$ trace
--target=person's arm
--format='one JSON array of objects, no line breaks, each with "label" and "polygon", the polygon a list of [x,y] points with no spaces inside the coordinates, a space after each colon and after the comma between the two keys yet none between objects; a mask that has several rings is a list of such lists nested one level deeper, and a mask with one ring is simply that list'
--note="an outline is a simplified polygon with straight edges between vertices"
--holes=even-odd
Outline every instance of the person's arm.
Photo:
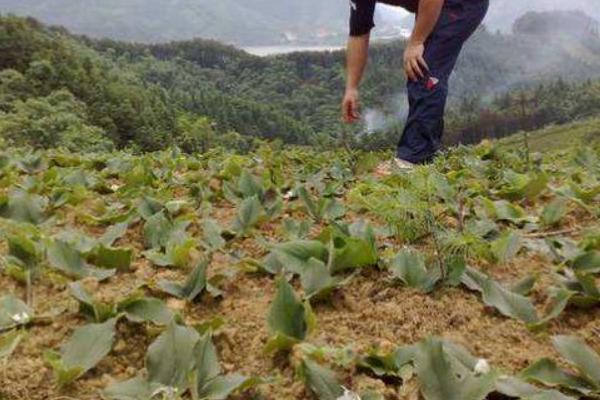
[{"label": "person's arm", "polygon": [[359,87],[367,64],[370,33],[363,35],[349,38],[347,46],[347,76],[345,93],[342,106],[343,118],[346,123],[352,123],[357,122],[360,118],[359,107]]},{"label": "person's arm", "polygon": [[360,119],[359,108],[359,87],[367,64],[370,35],[370,31],[374,26],[374,15],[376,0],[355,0],[351,2],[350,35],[347,46],[347,60],[346,71],[347,75],[345,95],[342,104],[342,118],[347,123],[352,123],[356,122]]},{"label": "person's arm", "polygon": [[404,56],[404,66],[407,77],[411,80],[416,81],[425,77],[425,73],[429,68],[423,56],[425,48],[424,44],[433,31],[439,19],[444,4],[444,0],[420,0],[414,29],[407,45]]}]

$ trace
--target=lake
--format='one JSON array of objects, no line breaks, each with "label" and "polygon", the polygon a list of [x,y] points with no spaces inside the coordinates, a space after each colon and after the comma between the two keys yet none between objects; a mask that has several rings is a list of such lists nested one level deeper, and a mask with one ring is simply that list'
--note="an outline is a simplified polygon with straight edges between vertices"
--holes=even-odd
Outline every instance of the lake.
[{"label": "lake", "polygon": [[338,45],[339,46],[331,45],[330,46],[324,45],[276,45],[272,46],[253,46],[245,47],[242,49],[251,54],[259,56],[268,56],[272,55],[285,54],[294,52],[307,51],[333,51],[340,50],[344,48],[344,46]]}]

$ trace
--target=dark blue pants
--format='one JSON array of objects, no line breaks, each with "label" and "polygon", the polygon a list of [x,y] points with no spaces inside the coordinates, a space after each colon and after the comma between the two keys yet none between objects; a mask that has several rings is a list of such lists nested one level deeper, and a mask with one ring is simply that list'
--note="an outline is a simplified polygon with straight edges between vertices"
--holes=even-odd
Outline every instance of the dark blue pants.
[{"label": "dark blue pants", "polygon": [[473,34],[484,18],[489,5],[489,0],[446,0],[439,21],[425,44],[425,52],[424,57],[430,69],[426,77],[418,82],[408,81],[407,86],[409,105],[409,113],[403,134],[397,149],[397,158],[414,163],[428,163],[440,149],[444,125],[444,114],[448,93],[448,82],[463,46],[467,39]]}]

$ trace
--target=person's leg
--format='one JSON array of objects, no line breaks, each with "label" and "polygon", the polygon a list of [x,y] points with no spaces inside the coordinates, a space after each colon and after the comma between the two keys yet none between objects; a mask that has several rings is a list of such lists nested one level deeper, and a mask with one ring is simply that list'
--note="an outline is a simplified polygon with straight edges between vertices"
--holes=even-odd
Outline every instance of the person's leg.
[{"label": "person's leg", "polygon": [[444,126],[444,115],[448,91],[448,82],[464,43],[470,37],[480,24],[487,11],[489,0],[447,0],[437,25],[425,45],[425,52],[424,57],[430,68],[428,75],[423,79],[417,82],[408,81],[407,86],[409,105],[409,114],[402,137],[397,149],[397,158],[417,164],[429,162],[440,148]]}]

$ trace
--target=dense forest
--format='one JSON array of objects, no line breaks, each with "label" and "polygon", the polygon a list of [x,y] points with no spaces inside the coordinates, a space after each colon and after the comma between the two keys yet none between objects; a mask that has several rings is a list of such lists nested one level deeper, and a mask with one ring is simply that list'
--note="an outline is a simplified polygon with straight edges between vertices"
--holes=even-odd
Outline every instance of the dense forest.
[{"label": "dense forest", "polygon": [[[40,147],[63,146],[71,148],[101,149],[130,147],[135,150],[155,150],[174,144],[189,152],[201,151],[218,144],[243,150],[251,148],[254,138],[279,139],[287,143],[335,146],[339,137],[351,133],[356,145],[371,148],[381,148],[396,140],[401,127],[404,78],[400,68],[404,41],[375,45],[362,95],[366,110],[376,110],[385,121],[374,134],[367,126],[345,128],[339,123],[338,108],[344,80],[344,52],[296,53],[282,56],[261,58],[213,41],[197,40],[152,45],[136,44],[74,36],[61,28],[50,28],[32,19],[8,16],[0,18],[0,136],[12,143]],[[484,137],[501,137],[516,131],[593,115],[599,109],[600,85],[595,79],[600,76],[600,39],[594,29],[576,29],[578,15],[569,14],[568,25],[555,24],[555,35],[537,35],[534,28],[545,21],[545,17],[528,15],[513,35],[504,35],[481,29],[467,47],[452,81],[448,138],[450,142],[476,141]]]}]

